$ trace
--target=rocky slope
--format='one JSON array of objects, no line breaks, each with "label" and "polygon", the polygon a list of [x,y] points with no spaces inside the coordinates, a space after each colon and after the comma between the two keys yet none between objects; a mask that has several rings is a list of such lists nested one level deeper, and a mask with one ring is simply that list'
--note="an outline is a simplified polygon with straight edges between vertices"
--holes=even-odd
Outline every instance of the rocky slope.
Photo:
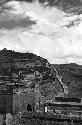
[{"label": "rocky slope", "polygon": [[49,67],[46,67],[47,62],[49,66],[49,64],[47,60],[32,53],[21,53],[10,50],[9,50],[4,49],[0,51],[0,76],[1,74],[0,80],[12,82],[11,81],[11,76],[13,80],[12,81],[13,82],[21,82],[23,83],[28,80],[33,79],[31,80],[35,79],[35,74],[37,75],[38,73],[39,77],[38,79],[40,80],[40,74],[41,74],[49,69],[47,68]]},{"label": "rocky slope", "polygon": [[54,65],[55,68],[56,66],[59,72],[60,76],[62,76],[62,82],[68,86],[69,92],[68,96],[71,97],[78,97],[82,98],[82,65],[74,64],[70,63],[72,64],[64,64],[58,65]]},{"label": "rocky slope", "polygon": [[63,86],[68,88],[69,93],[64,95],[67,97],[82,97],[82,67],[81,65],[73,64],[63,64],[59,65],[55,64],[49,64],[49,62],[45,59],[43,59],[43,58],[31,53],[21,53],[10,50],[8,50],[4,49],[0,51],[0,83],[7,84],[21,84],[26,87],[28,87],[34,89],[36,88],[36,82],[39,86],[40,93],[43,94],[41,95],[47,98],[54,99],[54,96],[60,94],[64,92],[63,87]]}]

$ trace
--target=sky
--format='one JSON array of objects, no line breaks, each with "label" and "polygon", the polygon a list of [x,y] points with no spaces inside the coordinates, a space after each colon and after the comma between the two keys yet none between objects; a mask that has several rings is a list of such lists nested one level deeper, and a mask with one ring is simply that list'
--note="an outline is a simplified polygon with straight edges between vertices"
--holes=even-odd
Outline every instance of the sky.
[{"label": "sky", "polygon": [[67,63],[76,63],[81,65],[82,63],[82,14],[76,15],[78,14],[75,14],[67,13],[60,9],[55,6],[51,7],[49,6],[45,6],[41,4],[36,0],[36,2],[33,2],[31,3],[23,1],[24,2],[12,1],[8,2],[1,6],[0,7],[0,50],[4,48],[6,48],[10,50],[12,49],[13,50],[21,52],[30,52],[38,55],[44,58],[48,59],[49,62],[54,64],[54,63],[58,64]]}]

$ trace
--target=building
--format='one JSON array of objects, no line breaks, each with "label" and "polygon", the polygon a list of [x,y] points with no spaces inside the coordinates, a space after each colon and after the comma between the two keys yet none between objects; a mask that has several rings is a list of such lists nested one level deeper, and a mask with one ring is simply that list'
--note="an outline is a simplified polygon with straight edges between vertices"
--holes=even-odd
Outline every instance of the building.
[{"label": "building", "polygon": [[7,114],[8,113],[13,114],[13,91],[11,87],[7,87],[6,89],[6,87],[2,90],[1,88],[0,93],[0,114]]},{"label": "building", "polygon": [[48,114],[58,115],[62,117],[63,115],[63,117],[72,118],[70,117],[74,118],[72,117],[76,118],[79,118],[79,116],[82,120],[82,104],[80,100],[82,99],[74,98],[58,98],[58,100],[57,100],[53,103],[44,103],[44,112]]},{"label": "building", "polygon": [[13,96],[13,113],[16,114],[20,113],[21,112],[34,111],[35,109],[35,92],[29,89],[24,89],[23,91],[21,87],[20,89],[19,87],[18,92],[14,93]]},{"label": "building", "polygon": [[35,77],[40,77],[40,72],[36,70],[34,73]]}]

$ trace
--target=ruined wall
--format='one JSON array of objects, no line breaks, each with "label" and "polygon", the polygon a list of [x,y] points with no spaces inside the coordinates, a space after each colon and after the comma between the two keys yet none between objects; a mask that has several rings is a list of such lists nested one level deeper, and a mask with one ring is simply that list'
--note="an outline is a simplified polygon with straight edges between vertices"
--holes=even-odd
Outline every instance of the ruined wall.
[{"label": "ruined wall", "polygon": [[13,95],[1,94],[0,95],[0,114],[10,113],[13,114]]},{"label": "ruined wall", "polygon": [[24,92],[22,92],[18,94],[13,94],[13,113],[16,114],[20,112],[27,111],[27,107],[29,103],[32,107],[35,105],[35,92],[29,91],[31,90],[27,90]]}]

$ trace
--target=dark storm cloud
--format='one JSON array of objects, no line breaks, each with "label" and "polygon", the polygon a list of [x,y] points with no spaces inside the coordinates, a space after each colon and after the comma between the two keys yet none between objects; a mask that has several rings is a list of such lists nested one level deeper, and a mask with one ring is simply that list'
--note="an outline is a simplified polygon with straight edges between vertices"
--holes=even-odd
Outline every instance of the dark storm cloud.
[{"label": "dark storm cloud", "polygon": [[0,0],[0,6],[1,6],[10,1],[11,0]]},{"label": "dark storm cloud", "polygon": [[23,18],[22,19],[21,15],[13,15],[15,14],[12,15],[9,11],[13,10],[12,9],[12,8],[7,6],[3,6],[0,10],[0,29],[9,29],[7,30],[18,28],[16,27],[24,28],[29,27],[33,24],[35,24],[35,21],[30,20],[29,17]]},{"label": "dark storm cloud", "polygon": [[31,26],[32,24],[36,24],[34,23],[36,22],[24,19],[19,19],[15,20],[11,20],[7,21],[9,20],[5,20],[1,21],[0,19],[0,29],[4,29],[2,28],[10,30],[11,29],[18,28],[16,27],[25,28]]}]

